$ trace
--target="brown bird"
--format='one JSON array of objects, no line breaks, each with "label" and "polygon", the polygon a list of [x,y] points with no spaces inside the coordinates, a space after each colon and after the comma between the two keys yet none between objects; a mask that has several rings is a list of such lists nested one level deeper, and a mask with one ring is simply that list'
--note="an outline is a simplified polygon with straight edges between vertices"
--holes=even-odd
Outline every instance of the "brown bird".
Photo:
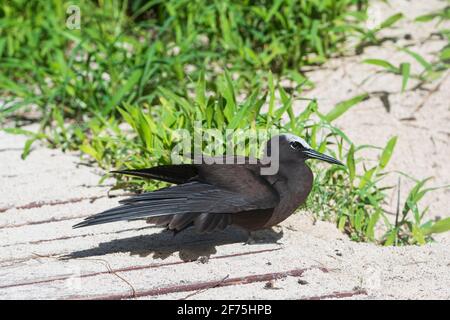
[{"label": "brown bird", "polygon": [[[222,158],[224,164],[195,164],[167,165],[144,169],[115,171],[119,173],[164,181],[177,185],[145,193],[120,201],[122,205],[92,216],[74,226],[75,228],[125,220],[145,219],[150,223],[165,227],[176,233],[192,226],[200,233],[211,232],[224,229],[231,224],[249,231],[269,228],[281,222],[291,215],[306,199],[312,188],[313,182],[313,173],[304,161],[311,159],[319,159],[333,164],[344,165],[337,160],[314,150],[302,139],[289,133],[273,137],[267,143],[263,160],[271,159],[271,162],[241,157],[233,157],[234,163],[228,165],[230,158]],[[278,156],[278,170],[270,174],[263,174],[262,169],[269,167],[274,160],[275,152]],[[273,146],[278,146],[277,153]],[[237,162],[238,159],[245,162]]]}]

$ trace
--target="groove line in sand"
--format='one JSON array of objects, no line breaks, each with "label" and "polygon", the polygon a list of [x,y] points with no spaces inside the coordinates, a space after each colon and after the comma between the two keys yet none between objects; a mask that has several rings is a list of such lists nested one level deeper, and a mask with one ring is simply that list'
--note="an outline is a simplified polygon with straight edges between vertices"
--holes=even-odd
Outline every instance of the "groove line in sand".
[{"label": "groove line in sand", "polygon": [[[115,269],[104,271],[94,272],[80,275],[79,278],[86,278],[100,275],[105,274],[121,272],[127,272],[139,270],[159,268],[162,267],[182,264],[195,262],[196,260],[192,261],[179,261],[164,263],[156,263],[147,265],[139,266],[134,266]],[[31,281],[19,283],[10,284],[6,285],[0,285],[0,289],[10,288],[14,287],[32,285],[51,282],[56,281],[63,281],[73,277],[73,275],[69,275],[65,276],[62,276]],[[277,251],[284,248],[273,248],[271,249],[265,249],[241,253],[229,254],[215,257],[211,257],[210,260],[230,258],[255,254]]]},{"label": "groove line in sand", "polygon": [[241,285],[274,280],[285,278],[289,276],[296,277],[300,277],[307,271],[313,269],[318,269],[324,272],[328,272],[327,269],[319,267],[312,267],[308,268],[294,269],[282,272],[268,273],[223,279],[219,280],[200,282],[184,285],[175,285],[158,288],[148,289],[150,290],[137,291],[133,294],[126,293],[122,294],[85,296],[75,296],[67,298],[69,299],[79,299],[102,300],[109,300],[128,299],[140,297],[164,295],[165,294],[185,292],[195,291],[215,288],[220,287]]}]

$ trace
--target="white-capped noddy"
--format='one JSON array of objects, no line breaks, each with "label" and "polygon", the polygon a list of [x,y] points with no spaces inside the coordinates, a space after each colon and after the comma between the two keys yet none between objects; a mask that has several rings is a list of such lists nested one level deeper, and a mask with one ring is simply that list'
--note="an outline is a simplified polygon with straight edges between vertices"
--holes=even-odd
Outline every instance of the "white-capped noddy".
[{"label": "white-capped noddy", "polygon": [[178,232],[192,226],[200,233],[222,230],[230,225],[235,225],[250,231],[272,227],[289,217],[306,199],[311,190],[313,182],[313,173],[305,163],[306,159],[319,159],[333,164],[344,165],[337,160],[313,150],[302,138],[289,134],[283,134],[272,138],[267,144],[264,159],[271,156],[271,142],[279,142],[279,169],[275,174],[261,175],[261,169],[268,164],[259,160],[252,162],[247,158],[244,164],[214,164],[191,164],[167,165],[144,169],[116,171],[118,173],[165,181],[177,185],[145,193],[120,201],[122,205],[89,217],[74,226],[75,228],[124,220],[146,219],[150,223],[166,227],[174,232]]}]

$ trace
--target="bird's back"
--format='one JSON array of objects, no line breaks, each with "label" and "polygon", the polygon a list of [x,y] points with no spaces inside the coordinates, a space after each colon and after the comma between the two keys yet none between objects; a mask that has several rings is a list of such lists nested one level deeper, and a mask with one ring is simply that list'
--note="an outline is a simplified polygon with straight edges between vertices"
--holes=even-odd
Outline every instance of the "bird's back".
[{"label": "bird's back", "polygon": [[177,232],[191,226],[195,227],[200,233],[223,229],[227,226],[233,224],[252,230],[260,228],[270,219],[270,215],[279,202],[280,196],[267,179],[260,175],[261,163],[245,163],[241,164],[198,164],[174,166],[164,166],[138,170],[120,171],[123,173],[178,183],[178,185],[138,195],[121,201],[122,206],[110,209],[89,218],[75,226],[80,227],[123,220],[145,219],[149,222],[166,227]]}]

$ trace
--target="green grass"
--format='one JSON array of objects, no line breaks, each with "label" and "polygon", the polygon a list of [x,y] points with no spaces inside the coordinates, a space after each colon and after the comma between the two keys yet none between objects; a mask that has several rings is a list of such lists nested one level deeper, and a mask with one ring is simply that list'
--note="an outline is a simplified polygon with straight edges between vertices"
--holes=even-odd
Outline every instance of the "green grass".
[{"label": "green grass", "polygon": [[2,113],[7,114],[29,103],[37,103],[43,114],[43,127],[49,125],[53,108],[63,106],[63,117],[81,121],[83,116],[107,116],[117,111],[115,107],[124,102],[146,102],[153,104],[155,97],[155,90],[158,86],[185,89],[191,79],[198,80],[199,70],[205,70],[212,78],[220,70],[227,68],[232,72],[239,72],[239,82],[247,88],[260,82],[259,70],[269,70],[278,74],[290,74],[298,79],[298,71],[301,66],[325,61],[326,57],[336,52],[345,39],[346,34],[352,31],[353,22],[347,21],[349,11],[356,10],[352,4],[366,2],[351,0],[329,1],[268,1],[252,4],[246,1],[189,1],[183,0],[161,1],[100,1],[98,5],[91,1],[75,1],[70,3],[79,5],[81,12],[81,30],[71,30],[66,27],[66,3],[62,1],[38,1],[15,0],[3,2],[0,6],[0,51],[2,74],[0,81],[3,94],[20,100]]},{"label": "green grass", "polygon": [[[434,54],[432,60],[428,60],[418,53],[406,47],[397,47],[397,50],[402,51],[410,56],[420,66],[421,71],[417,73],[411,74],[411,63],[407,62],[403,62],[396,66],[387,60],[374,58],[365,60],[362,62],[380,67],[382,69],[378,73],[382,72],[400,75],[402,79],[401,84],[401,92],[405,91],[410,78],[417,80],[419,82],[414,88],[418,88],[427,83],[429,83],[440,78],[450,67],[450,30],[446,29],[438,29],[443,22],[450,20],[450,1],[447,0],[448,6],[440,10],[416,17],[415,20],[417,23],[432,22],[434,21],[437,29],[433,36],[438,36],[443,39],[447,39],[447,44]],[[397,19],[393,16],[387,20],[395,21]],[[373,75],[369,75],[365,81],[369,79]]]},{"label": "green grass", "polygon": [[[370,241],[387,245],[421,244],[432,240],[432,234],[450,229],[450,220],[425,221],[426,210],[419,210],[419,201],[430,189],[425,188],[425,180],[417,182],[395,220],[387,216],[383,208],[386,198],[383,180],[387,174],[386,167],[395,148],[396,138],[389,140],[384,148],[356,145],[332,122],[369,97],[366,93],[340,103],[327,114],[323,114],[315,100],[307,100],[305,109],[297,114],[292,106],[295,99],[302,99],[302,90],[313,85],[302,72],[303,67],[323,63],[329,57],[341,54],[345,49],[345,41],[350,38],[358,39],[356,49],[381,43],[378,35],[380,30],[391,27],[402,18],[402,14],[394,14],[372,30],[365,27],[367,1],[350,0],[196,1],[191,0],[149,1],[73,1],[81,10],[81,30],[71,30],[66,27],[66,3],[62,1],[37,1],[13,0],[0,3],[0,97],[7,102],[0,111],[0,121],[16,121],[16,126],[5,131],[29,136],[22,153],[24,158],[29,154],[33,141],[44,140],[51,146],[67,150],[80,150],[85,160],[108,170],[114,168],[140,168],[171,162],[170,152],[177,141],[177,130],[184,129],[192,133],[198,120],[204,129],[213,128],[223,132],[228,129],[279,129],[305,137],[313,148],[333,155],[346,163],[346,169],[312,163],[316,180],[306,208],[321,218],[335,221],[339,229],[358,241]],[[373,59],[368,61],[402,77],[402,90],[406,88],[410,77],[427,78],[447,66],[448,52],[443,50],[440,55],[440,66],[425,60],[413,52],[403,49],[425,68],[421,75],[411,75],[409,63],[395,66],[386,61]],[[118,178],[116,188],[152,189],[162,184],[151,181]],[[40,131],[35,132],[26,131],[21,126],[30,113],[30,107],[39,114]],[[364,148],[375,148],[380,151],[376,166],[359,155]],[[284,78],[293,81],[294,87],[284,87],[280,84]]]}]

